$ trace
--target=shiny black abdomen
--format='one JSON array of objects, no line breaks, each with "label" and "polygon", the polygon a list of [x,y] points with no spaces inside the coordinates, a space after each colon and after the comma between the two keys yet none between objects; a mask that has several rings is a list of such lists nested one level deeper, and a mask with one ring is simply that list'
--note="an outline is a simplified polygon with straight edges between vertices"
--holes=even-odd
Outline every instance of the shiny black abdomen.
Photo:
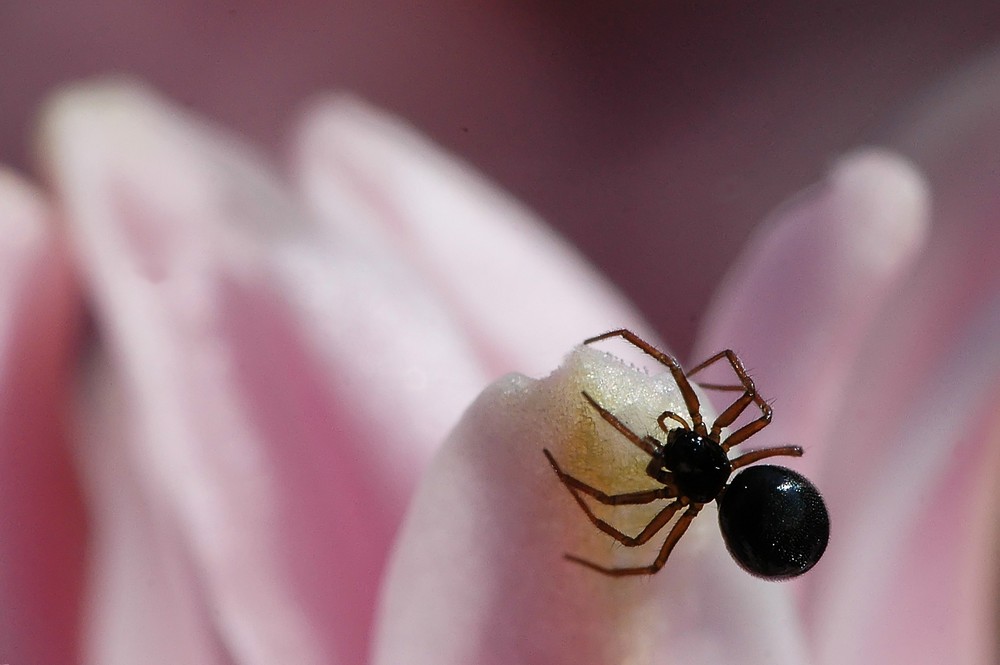
[{"label": "shiny black abdomen", "polygon": [[735,476],[719,503],[719,522],[726,545],[734,558],[746,571],[758,576],[773,579],[794,577],[808,571],[820,558],[826,547],[829,534],[829,517],[821,495],[813,484],[800,474],[781,466],[761,465],[748,468]]}]

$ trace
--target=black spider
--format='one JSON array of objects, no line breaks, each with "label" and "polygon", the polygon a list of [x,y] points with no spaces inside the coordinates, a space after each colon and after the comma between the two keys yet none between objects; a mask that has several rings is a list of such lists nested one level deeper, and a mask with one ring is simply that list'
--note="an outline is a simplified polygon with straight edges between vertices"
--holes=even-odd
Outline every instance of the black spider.
[{"label": "black spider", "polygon": [[[738,564],[753,575],[771,579],[786,579],[806,572],[821,558],[829,538],[829,517],[820,493],[808,479],[787,468],[762,464],[740,472],[726,485],[735,470],[765,458],[779,455],[799,457],[803,448],[794,445],[751,451],[730,459],[727,452],[771,423],[772,408],[760,397],[737,355],[729,350],[719,352],[686,374],[677,361],[624,328],[585,340],[585,344],[620,336],[667,367],[676,382],[687,407],[691,422],[673,411],[664,411],[656,420],[666,436],[666,444],[651,436],[640,437],[584,391],[583,395],[600,416],[651,457],[645,473],[663,485],[659,488],[611,496],[565,473],[548,450],[543,451],[558,476],[595,527],[628,547],[645,544],[681,511],[652,565],[611,569],[569,554],[565,558],[607,575],[620,576],[655,573],[663,567],[677,542],[704,505],[714,500],[718,502],[720,528],[729,551]],[[698,398],[688,378],[725,357],[739,379],[740,385],[701,384],[708,389],[742,391],[741,395],[716,418],[709,429],[704,423]],[[635,536],[628,536],[595,515],[579,493],[583,493],[606,505],[646,504],[659,499],[673,499]],[[720,440],[721,429],[730,426],[752,403],[762,411],[760,417],[734,430],[724,440]],[[680,424],[668,429],[666,420]]]}]

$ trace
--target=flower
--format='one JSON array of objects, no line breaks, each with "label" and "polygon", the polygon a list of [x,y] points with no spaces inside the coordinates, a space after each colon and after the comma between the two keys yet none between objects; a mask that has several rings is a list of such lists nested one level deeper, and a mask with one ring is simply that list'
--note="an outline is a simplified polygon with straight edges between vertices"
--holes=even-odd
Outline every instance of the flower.
[{"label": "flower", "polygon": [[560,370],[541,380],[585,336],[624,325],[649,334],[640,317],[591,268],[518,205],[394,120],[348,97],[322,99],[308,110],[296,138],[289,185],[246,145],[131,83],[107,82],[65,90],[49,106],[42,123],[43,191],[8,173],[0,181],[0,220],[11,240],[1,279],[5,409],[0,417],[6,519],[0,532],[0,576],[5,592],[0,658],[6,662],[181,663],[363,663],[375,663],[610,662],[986,662],[992,656],[990,530],[997,504],[990,479],[997,462],[996,279],[992,201],[983,195],[995,164],[988,116],[971,116],[977,105],[956,93],[965,141],[918,118],[895,141],[915,155],[933,187],[902,157],[875,149],[842,158],[824,183],[798,197],[762,228],[713,302],[698,347],[702,355],[728,345],[741,351],[764,395],[775,398],[775,422],[758,437],[806,445],[801,465],[825,492],[834,522],[830,548],[823,562],[797,583],[776,585],[749,577],[728,560],[711,517],[700,517],[661,573],[650,580],[610,581],[562,561],[562,550],[603,547],[540,455],[543,445],[570,452],[567,442],[542,436],[579,419],[578,381],[593,381],[612,400],[632,400],[635,414],[655,414],[669,385],[627,370],[596,351],[575,351]]}]

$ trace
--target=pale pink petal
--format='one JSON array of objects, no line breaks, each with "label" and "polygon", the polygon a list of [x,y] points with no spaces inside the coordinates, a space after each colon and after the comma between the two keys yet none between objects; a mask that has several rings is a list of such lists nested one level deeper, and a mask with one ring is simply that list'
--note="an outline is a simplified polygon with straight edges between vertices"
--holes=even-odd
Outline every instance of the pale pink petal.
[{"label": "pale pink petal", "polygon": [[[262,334],[265,323],[280,330],[296,330],[286,309],[274,305],[257,235],[281,237],[284,229],[273,222],[293,213],[258,167],[237,147],[200,129],[140,90],[108,85],[70,90],[54,100],[45,119],[43,157],[64,208],[94,299],[99,324],[127,400],[133,428],[123,442],[129,465],[118,471],[134,478],[155,532],[175,532],[202,587],[219,641],[237,662],[260,664],[286,660],[304,663],[329,662],[333,648],[310,618],[303,584],[296,586],[294,561],[311,555],[295,537],[299,507],[323,514],[329,508],[289,479],[289,458],[320,442],[318,428],[308,425],[317,408],[306,402],[296,423],[278,422],[262,393],[290,379],[278,371],[259,374],[261,367],[287,365],[297,340]],[[306,397],[325,404],[308,374],[296,378]],[[336,422],[328,419],[323,444],[334,450],[338,441]],[[113,611],[131,613],[130,598],[122,593]],[[164,620],[164,631],[185,625],[182,621]],[[301,507],[292,501],[305,496],[316,501]],[[111,653],[112,647],[92,647],[92,653]],[[259,337],[252,356],[244,345]],[[265,428],[286,425],[278,434]],[[116,637],[96,634],[91,641]],[[153,650],[164,637],[145,646]]]},{"label": "pale pink petal", "polygon": [[87,365],[81,387],[76,437],[79,465],[85,476],[89,510],[93,514],[88,592],[81,662],[97,665],[175,665],[179,663],[223,665],[231,662],[218,639],[210,611],[211,599],[207,597],[177,521],[164,507],[150,500],[132,471],[134,465],[127,441],[135,429],[126,407],[128,403],[104,356],[97,356]]},{"label": "pale pink petal", "polygon": [[953,305],[972,293],[961,266],[966,257],[974,260],[977,249],[968,245],[956,254],[930,252],[913,282],[888,309],[861,356],[860,369],[850,382],[855,388],[842,407],[839,425],[828,434],[825,445],[834,447],[823,476],[829,504],[837,526],[824,564],[808,582],[814,616],[814,631],[824,662],[879,663],[903,653],[913,663],[992,663],[996,579],[994,548],[982,542],[996,523],[997,406],[1000,388],[996,362],[1000,332],[1000,284],[992,287],[994,293]]},{"label": "pale pink petal", "polygon": [[829,433],[826,445],[837,446],[825,475],[835,492],[830,507],[841,512],[840,539],[831,543],[830,562],[815,580],[816,630],[825,662],[991,663],[996,661],[997,572],[995,542],[998,505],[1000,368],[1000,267],[996,260],[1000,237],[1000,197],[996,186],[1000,165],[998,58],[992,58],[943,89],[901,126],[893,143],[912,156],[926,174],[934,192],[934,227],[914,274],[882,312],[863,350],[836,428]]},{"label": "pale pink petal", "polygon": [[[572,343],[591,333],[626,323],[634,326],[639,317],[615,301],[611,290],[562,245],[537,228],[524,212],[404,127],[354,102],[341,100],[319,108],[308,121],[300,146],[301,171],[308,197],[342,240],[386,256],[385,262],[444,293],[461,325],[471,330],[484,363],[494,368],[534,367],[546,372]],[[534,579],[565,563],[549,550],[539,565],[536,538],[523,531],[538,523],[538,498],[524,495],[525,480],[512,466],[511,454],[525,457],[533,475],[551,473],[539,452],[546,436],[525,439],[523,417],[508,404],[492,404],[493,418],[509,419],[520,434],[492,434],[486,451],[479,450],[484,441],[455,441],[431,470],[408,529],[398,545],[396,565],[386,593],[377,657],[382,662],[510,662],[525,657],[547,662],[591,662],[616,652],[626,639],[647,626],[630,614],[652,603],[640,594],[610,604],[623,612],[611,622],[587,621],[588,616],[613,614],[606,594],[584,585],[574,600],[554,607],[549,603],[565,584],[558,574],[547,589],[529,582],[504,590],[519,575]],[[668,629],[676,649],[708,663],[724,652],[747,654],[748,662],[798,662],[795,626],[785,590],[748,578],[726,555],[711,516],[694,530],[714,534],[716,551],[685,592],[690,596],[706,577],[717,595],[677,610],[682,619]],[[700,619],[724,606],[740,618],[726,628],[729,641],[722,644],[714,631],[696,632],[691,627],[694,606],[701,607]],[[654,640],[665,635],[654,630],[618,654],[624,660],[651,648]],[[570,500],[566,515],[578,536],[591,530]],[[765,626],[744,617],[762,606],[770,618]],[[481,494],[456,477],[466,475],[487,482]],[[548,420],[540,405],[524,404],[530,418]],[[504,540],[509,556],[497,561],[496,540]],[[579,642],[581,629],[593,634]],[[534,588],[538,598],[524,602]],[[677,574],[675,583],[694,575]]]},{"label": "pale pink petal", "polygon": [[45,158],[66,208],[95,297],[98,315],[134,417],[134,431],[125,444],[151,519],[165,519],[159,532],[176,533],[201,585],[219,643],[240,663],[364,661],[374,599],[389,545],[423,462],[485,378],[442,304],[421,285],[349,246],[339,245],[292,203],[255,155],[231,139],[186,117],[140,89],[117,84],[65,92],[48,113]]},{"label": "pale pink petal", "polygon": [[[797,439],[822,466],[820,478],[834,522],[827,556],[803,582],[807,614],[820,663],[987,662],[991,660],[995,575],[987,562],[993,550],[985,545],[998,501],[990,490],[998,456],[988,451],[996,442],[997,366],[1000,308],[995,249],[998,241],[994,192],[998,131],[989,124],[997,91],[990,98],[931,110],[899,144],[920,158],[935,193],[935,225],[919,255],[921,188],[912,175],[880,157],[882,174],[872,171],[872,156],[847,162],[818,203],[791,209],[827,215],[780,221],[747,256],[752,265],[735,271],[710,323],[709,343],[720,344],[728,334],[737,348],[747,348],[761,391],[776,399],[775,424],[765,433]],[[855,200],[882,201],[877,208],[842,205],[845,192]],[[845,263],[845,249],[877,261]],[[830,242],[831,229],[842,231],[849,242]],[[799,223],[800,245],[786,242]],[[969,89],[990,89],[983,79]],[[957,142],[951,128],[965,136]]]},{"label": "pale pink petal", "polygon": [[750,443],[798,443],[806,448],[806,457],[794,464],[808,473],[821,467],[824,456],[837,453],[828,446],[817,445],[833,421],[837,406],[851,387],[847,380],[856,362],[858,349],[888,298],[892,296],[923,245],[927,229],[928,197],[925,183],[907,162],[887,151],[867,150],[840,159],[826,180],[785,205],[756,234],[729,273],[710,308],[692,360],[698,361],[724,348],[734,348],[749,369],[761,394],[774,405],[774,421]]},{"label": "pale pink petal", "polygon": [[72,357],[80,331],[79,295],[63,250],[52,227],[53,216],[37,191],[12,174],[0,167],[0,349],[0,560],[0,663],[72,663],[78,650],[79,608],[83,583],[87,521],[70,461],[65,435]]},{"label": "pale pink petal", "polygon": [[[803,581],[805,614],[820,663],[887,663],[988,662],[991,658],[995,576],[987,559],[996,498],[991,492],[997,455],[987,451],[996,443],[997,422],[992,417],[998,394],[996,365],[984,359],[998,357],[998,272],[990,256],[996,244],[996,200],[983,199],[997,170],[995,143],[981,144],[985,133],[966,117],[950,126],[976,131],[976,138],[954,146],[954,160],[935,169],[929,159],[922,162],[938,195],[934,208],[935,226],[923,243],[923,185],[903,163],[874,152],[845,160],[824,188],[788,211],[750,248],[714,307],[701,352],[726,343],[744,351],[764,395],[775,398],[775,423],[758,438],[793,440],[808,447],[804,465],[816,470],[832,515],[831,545],[825,558]],[[911,136],[942,146],[925,126]],[[938,408],[944,391],[947,409]]]},{"label": "pale pink petal", "polygon": [[641,318],[600,275],[520,204],[399,121],[355,99],[339,96],[317,103],[306,118],[298,145],[299,171],[306,199],[339,236],[366,246],[377,248],[402,270],[407,270],[445,301],[456,326],[463,330],[480,360],[493,376],[514,370],[533,375],[548,373],[571,347],[592,334],[626,325],[646,334]]},{"label": "pale pink petal", "polygon": [[[536,380],[513,374],[490,386],[469,409],[433,463],[417,495],[397,547],[384,594],[375,661],[379,665],[553,663],[606,665],[655,662],[803,664],[804,646],[787,587],[747,576],[728,556],[719,533],[714,506],[708,506],[679,543],[666,567],[652,578],[611,579],[564,560],[568,551],[611,565],[645,565],[654,559],[665,534],[635,551],[622,548],[592,526],[550,468],[541,450],[547,447],[567,470],[613,493],[655,486],[643,472],[649,458],[600,420],[579,394],[583,388],[642,434],[653,432],[662,409],[684,409],[675,384],[661,374],[652,377],[594,349],[582,348],[548,378]],[[649,506],[621,507],[603,514],[628,533],[636,533],[651,516]]]}]

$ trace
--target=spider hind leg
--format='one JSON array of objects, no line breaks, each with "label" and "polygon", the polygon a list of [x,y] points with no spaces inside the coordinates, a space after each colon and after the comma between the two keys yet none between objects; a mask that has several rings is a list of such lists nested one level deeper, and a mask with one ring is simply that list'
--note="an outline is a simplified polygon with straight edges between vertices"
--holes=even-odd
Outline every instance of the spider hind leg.
[{"label": "spider hind leg", "polygon": [[700,505],[692,503],[672,527],[661,548],[659,553],[653,563],[647,566],[614,568],[602,566],[591,561],[572,555],[566,555],[567,559],[601,573],[613,577],[644,575],[651,575],[662,569],[676,545],[700,510]]}]

